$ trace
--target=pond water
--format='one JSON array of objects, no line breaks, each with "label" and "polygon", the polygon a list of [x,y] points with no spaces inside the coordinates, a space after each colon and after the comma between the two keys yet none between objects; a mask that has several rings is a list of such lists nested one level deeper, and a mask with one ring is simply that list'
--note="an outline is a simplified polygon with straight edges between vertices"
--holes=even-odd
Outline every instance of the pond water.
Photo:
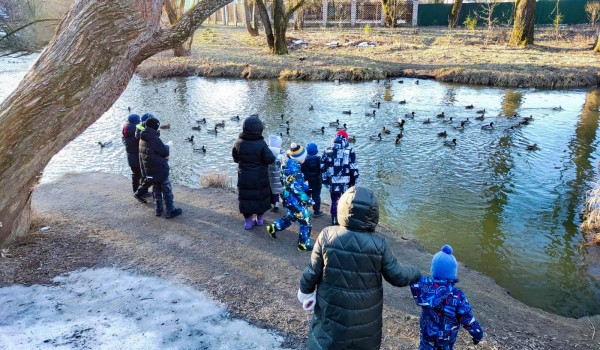
[{"label": "pond water", "polygon": [[[230,148],[241,129],[241,123],[229,118],[258,113],[266,124],[266,133],[283,133],[284,144],[315,142],[321,151],[329,144],[336,131],[328,123],[337,119],[347,124],[349,134],[356,136],[355,148],[361,174],[360,183],[373,189],[379,197],[383,221],[404,235],[416,237],[430,252],[435,252],[445,243],[451,244],[460,262],[493,278],[516,298],[530,305],[555,313],[576,317],[600,313],[600,271],[595,248],[582,247],[583,237],[578,228],[586,192],[597,178],[598,136],[600,89],[563,90],[507,89],[441,84],[435,81],[395,80],[388,87],[382,82],[347,83],[319,82],[254,81],[190,77],[153,80],[144,80],[134,77],[118,101],[95,123],[54,157],[46,169],[42,182],[52,181],[67,173],[97,170],[129,175],[124,148],[120,143],[120,130],[128,114],[128,106],[139,115],[150,111],[164,124],[171,124],[171,130],[161,130],[162,139],[172,143],[171,178],[174,183],[199,188],[199,176],[211,171],[227,172],[234,180],[237,169],[231,159]],[[413,110],[416,118],[407,119],[400,144],[394,142],[398,129],[391,123]],[[507,117],[516,114],[534,117],[534,121],[507,134],[504,129],[522,120]],[[445,147],[437,133],[446,130],[450,139],[457,138],[457,147]],[[369,135],[378,133],[383,126],[393,131],[381,141],[370,141]],[[222,119],[226,125],[216,136],[206,132]],[[471,121],[462,132],[451,127],[467,117]],[[436,115],[442,112],[456,121],[445,125]],[[208,121],[199,132],[191,129],[201,117]],[[475,121],[476,110],[486,108],[485,121]],[[372,101],[380,101],[374,117],[364,115],[373,110]],[[0,99],[5,98],[12,88],[0,87]],[[481,125],[494,122],[495,128],[490,131],[481,130]],[[102,149],[96,143],[110,141],[112,145]],[[325,134],[311,132],[325,125]],[[537,144],[538,150],[526,150],[530,144]],[[206,154],[193,151],[205,145]],[[286,135],[285,121],[289,121],[290,135]],[[194,145],[184,139],[195,135]],[[352,115],[342,114],[343,110],[352,110]],[[283,114],[284,121],[273,118]],[[422,124],[429,117],[432,124]],[[474,110],[465,109],[473,103]]]}]

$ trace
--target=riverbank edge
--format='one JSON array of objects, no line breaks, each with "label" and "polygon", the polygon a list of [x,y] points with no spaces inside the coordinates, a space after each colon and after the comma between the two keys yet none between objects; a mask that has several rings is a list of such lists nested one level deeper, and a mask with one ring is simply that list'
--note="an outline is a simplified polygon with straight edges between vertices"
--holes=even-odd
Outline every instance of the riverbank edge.
[{"label": "riverbank edge", "polygon": [[[130,268],[169,279],[176,279],[206,292],[229,307],[234,316],[243,318],[259,326],[274,330],[286,336],[285,346],[300,347],[307,334],[310,316],[301,310],[295,298],[299,277],[310,255],[295,251],[296,228],[281,234],[279,239],[271,240],[261,227],[250,231],[243,231],[235,194],[231,191],[212,189],[191,189],[174,185],[175,200],[184,210],[184,215],[173,220],[153,217],[150,205],[137,204],[123,189],[129,187],[129,180],[123,176],[101,173],[86,173],[66,176],[55,182],[42,185],[34,192],[33,207],[36,218],[29,235],[21,238],[10,247],[9,258],[0,259],[0,285],[49,283],[54,276],[81,268],[111,266]],[[466,292],[478,318],[486,330],[486,339],[477,349],[561,349],[573,347],[599,349],[598,335],[592,335],[592,327],[600,329],[600,316],[573,319],[554,315],[525,305],[512,297],[491,279],[461,264],[459,271],[462,289]],[[418,341],[418,310],[406,288],[393,288],[385,283],[384,330],[383,348],[414,349]],[[403,237],[395,231],[381,225],[376,232],[386,237],[400,262],[418,266],[424,272],[428,271],[432,255],[424,251],[418,242]],[[326,217],[314,220],[313,240],[328,222]],[[465,332],[461,332],[457,346],[473,349]],[[266,217],[267,223],[279,216],[268,211]],[[39,233],[42,226],[50,227],[49,233]]]},{"label": "riverbank edge", "polygon": [[392,65],[388,63],[387,67],[375,68],[358,66],[323,68],[291,64],[284,68],[279,68],[241,62],[229,62],[212,60],[208,62],[202,59],[173,57],[159,60],[149,59],[139,66],[136,72],[141,78],[148,79],[176,77],[193,77],[252,79],[278,79],[292,81],[328,81],[355,82],[377,80],[410,78],[434,80],[445,83],[451,83],[510,88],[582,88],[600,86],[600,71],[590,72],[583,70],[576,73],[556,67],[551,68],[551,72],[544,70],[537,72],[499,71],[492,71],[481,68],[474,67],[470,69],[457,67],[437,66],[426,69],[419,69],[400,64]]}]

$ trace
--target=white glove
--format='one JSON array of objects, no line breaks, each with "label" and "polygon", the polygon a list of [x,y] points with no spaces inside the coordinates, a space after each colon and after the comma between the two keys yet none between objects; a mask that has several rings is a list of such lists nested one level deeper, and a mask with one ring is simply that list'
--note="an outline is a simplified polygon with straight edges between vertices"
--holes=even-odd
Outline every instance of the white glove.
[{"label": "white glove", "polygon": [[309,311],[313,310],[316,302],[316,290],[313,292],[309,294],[302,293],[300,289],[299,288],[297,295],[298,300],[299,300],[303,307],[304,311]]}]

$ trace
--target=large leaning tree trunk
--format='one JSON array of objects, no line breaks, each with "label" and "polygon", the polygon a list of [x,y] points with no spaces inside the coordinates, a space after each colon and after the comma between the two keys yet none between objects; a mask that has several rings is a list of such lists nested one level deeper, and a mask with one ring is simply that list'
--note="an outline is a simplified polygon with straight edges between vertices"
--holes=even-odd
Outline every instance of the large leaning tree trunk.
[{"label": "large leaning tree trunk", "polygon": [[12,238],[29,232],[31,196],[42,170],[53,156],[107,111],[124,90],[139,64],[156,53],[174,48],[186,40],[191,34],[208,16],[232,0],[204,0],[192,8],[168,30],[161,30],[159,23],[164,0],[77,0],[59,26],[54,37],[16,89],[0,106],[0,221],[0,245],[6,245]]},{"label": "large leaning tree trunk", "polygon": [[248,0],[243,1],[245,16],[245,22],[246,28],[248,32],[251,36],[259,36],[257,18],[255,14],[256,5],[253,1],[251,6]]},{"label": "large leaning tree trunk", "polygon": [[[181,0],[178,4],[174,2],[176,0],[165,0],[164,9],[168,19],[171,26],[176,24],[178,19],[183,16],[183,9],[185,5],[185,0]],[[173,48],[173,52],[175,57],[183,57],[191,55],[191,39],[187,46],[185,42]]]},{"label": "large leaning tree trunk", "polygon": [[509,41],[509,45],[516,46],[521,46],[532,45],[534,42],[534,26],[535,22],[536,0],[516,0],[514,11],[514,20],[513,29]]},{"label": "large leaning tree trunk", "polygon": [[454,28],[457,26],[463,2],[463,0],[454,0],[454,2],[449,18],[449,28]]}]

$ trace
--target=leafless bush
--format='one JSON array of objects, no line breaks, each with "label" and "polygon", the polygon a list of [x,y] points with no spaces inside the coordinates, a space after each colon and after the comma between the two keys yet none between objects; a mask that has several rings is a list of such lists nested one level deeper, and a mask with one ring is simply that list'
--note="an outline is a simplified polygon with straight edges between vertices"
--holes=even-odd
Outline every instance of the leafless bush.
[{"label": "leafless bush", "polygon": [[600,16],[600,2],[596,1],[588,1],[585,6],[585,10],[587,14],[588,18],[589,21],[592,26],[596,26],[596,24]]},{"label": "leafless bush", "polygon": [[494,11],[500,1],[496,0],[485,0],[485,2],[480,5],[479,11],[475,12],[474,17],[478,18],[487,24],[488,30],[492,30],[494,26],[496,26],[498,22],[498,18],[494,16]]},{"label": "leafless bush", "polygon": [[593,235],[587,244],[590,245],[600,245],[600,184],[595,184],[593,189],[589,191],[586,200],[585,219],[581,225],[582,230],[587,234]]},{"label": "leafless bush", "polygon": [[209,172],[200,176],[200,184],[202,188],[214,188],[229,189],[233,187],[231,182],[231,178],[225,173],[215,172]]}]

